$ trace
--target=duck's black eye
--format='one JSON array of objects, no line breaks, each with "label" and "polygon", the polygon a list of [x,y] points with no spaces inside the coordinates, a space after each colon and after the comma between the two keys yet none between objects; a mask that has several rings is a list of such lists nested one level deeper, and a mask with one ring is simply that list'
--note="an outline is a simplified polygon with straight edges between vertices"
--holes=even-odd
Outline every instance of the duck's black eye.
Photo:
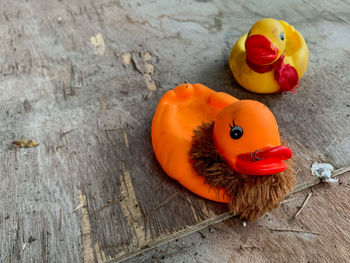
[{"label": "duck's black eye", "polygon": [[280,33],[280,39],[283,41],[285,37],[284,38],[284,33],[282,33],[284,32]]},{"label": "duck's black eye", "polygon": [[235,127],[231,127],[230,134],[230,136],[231,138],[236,140],[242,137],[243,133],[243,129],[239,126],[233,126]]}]

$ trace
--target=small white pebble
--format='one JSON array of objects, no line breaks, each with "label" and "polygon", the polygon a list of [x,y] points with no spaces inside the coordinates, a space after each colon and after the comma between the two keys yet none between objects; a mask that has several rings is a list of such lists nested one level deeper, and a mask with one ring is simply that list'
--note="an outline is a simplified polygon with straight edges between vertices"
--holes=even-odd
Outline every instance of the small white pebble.
[{"label": "small white pebble", "polygon": [[330,179],[325,179],[324,182],[329,183],[338,183],[339,181],[339,179],[337,178],[328,178]]},{"label": "small white pebble", "polygon": [[327,163],[318,163],[316,162],[312,164],[311,170],[312,174],[318,177],[322,182],[331,183],[337,183],[338,181],[338,179],[334,178],[331,177],[334,170],[334,168],[331,164]]},{"label": "small white pebble", "polygon": [[243,221],[242,224],[243,227],[246,227],[247,225],[246,221]]}]

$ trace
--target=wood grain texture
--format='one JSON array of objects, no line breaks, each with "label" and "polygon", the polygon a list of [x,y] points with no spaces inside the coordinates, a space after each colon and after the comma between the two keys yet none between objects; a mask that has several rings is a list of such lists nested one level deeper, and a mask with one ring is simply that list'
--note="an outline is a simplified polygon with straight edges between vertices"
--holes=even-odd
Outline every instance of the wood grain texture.
[{"label": "wood grain texture", "polygon": [[[240,99],[256,99],[268,105],[275,114],[283,137],[295,153],[295,160],[299,167],[298,184],[312,179],[309,170],[313,161],[326,161],[339,168],[350,164],[350,76],[350,50],[349,1],[336,1],[280,2],[271,0],[268,8],[265,3],[245,3],[238,1],[210,1],[186,2],[179,4],[160,1],[67,1],[21,1],[1,2],[0,25],[0,79],[0,262],[94,262],[117,261],[171,239],[199,229],[211,223],[225,219],[226,207],[194,196],[164,174],[154,157],[150,140],[150,125],[157,102],[166,91],[185,81],[202,83],[218,91],[225,91]],[[266,15],[286,20],[297,28],[305,37],[310,49],[310,64],[296,94],[290,93],[267,96],[248,93],[237,85],[228,68],[228,54],[235,41],[256,20]],[[10,143],[22,136],[40,142],[38,147],[26,149],[14,149]]]}]

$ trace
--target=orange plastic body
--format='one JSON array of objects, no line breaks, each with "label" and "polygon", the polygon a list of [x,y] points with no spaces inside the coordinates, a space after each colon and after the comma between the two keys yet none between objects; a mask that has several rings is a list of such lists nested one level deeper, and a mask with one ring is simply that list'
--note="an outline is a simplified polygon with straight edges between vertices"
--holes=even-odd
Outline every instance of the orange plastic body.
[{"label": "orange plastic body", "polygon": [[185,83],[165,93],[158,105],[152,123],[152,143],[155,154],[161,166],[168,175],[179,182],[190,191],[200,196],[210,200],[226,203],[230,200],[224,189],[216,188],[204,183],[205,177],[198,175],[193,169],[189,157],[193,130],[204,122],[209,122],[215,120],[218,113],[229,105],[239,100],[225,93],[220,92],[216,92],[200,84],[189,84]]},{"label": "orange plastic body", "polygon": [[192,143],[193,130],[205,122],[214,121],[213,139],[220,154],[234,170],[242,174],[248,174],[252,176],[260,176],[282,172],[287,167],[283,161],[292,157],[292,151],[286,146],[280,146],[280,137],[277,123],[271,111],[264,105],[259,102],[251,100],[239,100],[225,93],[214,91],[200,84],[182,84],[164,95],[158,105],[152,123],[152,143],[156,156],[162,167],[168,175],[177,180],[185,187],[199,196],[218,202],[229,202],[229,198],[224,189],[215,188],[205,183],[205,178],[199,175],[193,170],[189,155]]}]

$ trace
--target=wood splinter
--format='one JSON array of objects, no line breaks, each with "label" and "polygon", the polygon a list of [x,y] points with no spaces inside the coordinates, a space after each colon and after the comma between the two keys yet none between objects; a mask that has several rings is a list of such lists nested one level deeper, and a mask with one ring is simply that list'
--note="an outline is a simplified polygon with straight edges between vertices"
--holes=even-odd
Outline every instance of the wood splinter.
[{"label": "wood splinter", "polygon": [[283,229],[269,228],[271,229],[267,229],[271,231],[282,232],[288,232],[299,233],[303,233],[317,235],[321,235],[320,233],[309,231],[304,230],[290,229]]},{"label": "wood splinter", "polygon": [[293,218],[295,218],[299,215],[306,205],[308,201],[309,200],[313,193],[309,193],[305,200],[300,208],[294,216]]}]

